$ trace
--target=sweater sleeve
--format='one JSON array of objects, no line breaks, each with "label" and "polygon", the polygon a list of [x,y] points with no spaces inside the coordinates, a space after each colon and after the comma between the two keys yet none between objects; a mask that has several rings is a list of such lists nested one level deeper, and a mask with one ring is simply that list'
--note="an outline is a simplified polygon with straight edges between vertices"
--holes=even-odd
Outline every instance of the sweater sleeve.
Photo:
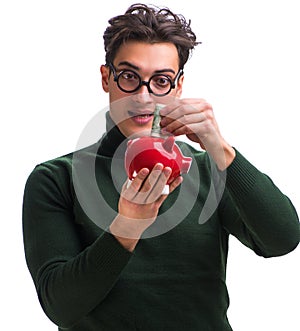
[{"label": "sweater sleeve", "polygon": [[[23,228],[25,253],[28,266],[35,284],[40,302],[46,314],[54,323],[63,328],[72,326],[96,307],[106,296],[113,287],[123,269],[127,264],[132,254],[123,248],[112,235],[104,231],[91,245],[85,248],[82,245],[74,220],[71,197],[67,183],[67,171],[61,171],[54,176],[52,170],[42,165],[36,168],[28,178],[25,189],[23,207]],[[60,186],[60,182],[66,183]]]},{"label": "sweater sleeve", "polygon": [[296,211],[290,200],[280,191],[268,176],[262,173],[249,162],[236,150],[236,158],[227,170],[226,183],[226,190],[229,194],[226,195],[226,201],[221,209],[223,225],[228,232],[236,237],[243,243],[252,249],[259,255],[266,257],[270,257],[284,255],[296,248],[299,242],[300,234],[299,219]]}]

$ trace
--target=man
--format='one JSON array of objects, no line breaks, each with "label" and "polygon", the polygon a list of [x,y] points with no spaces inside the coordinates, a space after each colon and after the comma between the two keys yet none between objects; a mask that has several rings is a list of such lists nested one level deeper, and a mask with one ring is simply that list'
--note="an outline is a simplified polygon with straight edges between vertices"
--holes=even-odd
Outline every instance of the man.
[{"label": "man", "polygon": [[[211,106],[204,99],[180,99],[184,78],[183,69],[191,51],[197,44],[195,36],[186,20],[166,9],[161,10],[140,4],[131,6],[125,14],[111,19],[104,35],[106,63],[101,66],[102,84],[104,91],[109,93],[110,109],[107,115],[107,131],[99,142],[82,150],[38,165],[29,177],[25,190],[23,218],[25,251],[29,269],[34,280],[42,307],[49,318],[62,330],[82,331],[123,330],[215,330],[220,331],[231,330],[226,314],[229,303],[226,285],[226,265],[229,233],[260,255],[266,257],[283,255],[295,249],[299,242],[299,221],[294,207],[266,175],[262,174],[222,137]],[[168,194],[161,194],[171,172],[170,168],[158,163],[153,169],[141,168],[129,186],[123,166],[127,139],[150,132],[156,103],[165,105],[160,111],[162,131],[169,134],[184,135],[206,151],[195,150],[184,143],[180,144],[182,150],[193,158],[192,167],[188,175],[178,177],[171,182]],[[93,180],[101,193],[94,191]]]}]

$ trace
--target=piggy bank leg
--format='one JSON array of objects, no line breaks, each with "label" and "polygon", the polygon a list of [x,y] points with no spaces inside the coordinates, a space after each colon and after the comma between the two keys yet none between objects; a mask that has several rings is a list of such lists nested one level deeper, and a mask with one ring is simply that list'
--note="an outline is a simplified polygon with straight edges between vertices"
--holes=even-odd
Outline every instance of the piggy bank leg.
[{"label": "piggy bank leg", "polygon": [[165,185],[163,191],[162,190],[162,195],[168,195],[169,193],[169,185]]}]

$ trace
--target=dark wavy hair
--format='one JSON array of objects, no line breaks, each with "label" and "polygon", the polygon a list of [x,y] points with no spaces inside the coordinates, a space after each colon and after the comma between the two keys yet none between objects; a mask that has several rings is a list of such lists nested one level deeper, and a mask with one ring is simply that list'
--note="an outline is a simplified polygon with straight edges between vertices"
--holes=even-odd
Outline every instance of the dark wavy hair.
[{"label": "dark wavy hair", "polygon": [[128,8],[124,15],[120,15],[112,18],[108,21],[110,25],[106,29],[103,36],[104,40],[104,46],[106,53],[105,60],[107,65],[113,61],[120,46],[128,41],[138,41],[150,43],[170,42],[176,46],[178,52],[180,68],[183,68],[189,57],[191,52],[198,43],[196,37],[190,26],[191,21],[187,21],[183,16],[172,13],[168,8],[160,8],[139,3],[137,3]]}]

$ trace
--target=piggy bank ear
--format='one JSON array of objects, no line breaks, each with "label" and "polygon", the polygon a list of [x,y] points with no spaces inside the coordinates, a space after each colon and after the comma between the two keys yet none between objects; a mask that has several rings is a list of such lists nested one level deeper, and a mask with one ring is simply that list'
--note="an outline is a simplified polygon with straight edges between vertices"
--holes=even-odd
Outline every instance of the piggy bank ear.
[{"label": "piggy bank ear", "polygon": [[173,147],[175,142],[175,137],[173,136],[169,136],[162,144],[163,148],[168,152],[171,153],[173,151]]},{"label": "piggy bank ear", "polygon": [[132,144],[132,140],[129,140],[127,143],[127,147],[128,147]]}]

